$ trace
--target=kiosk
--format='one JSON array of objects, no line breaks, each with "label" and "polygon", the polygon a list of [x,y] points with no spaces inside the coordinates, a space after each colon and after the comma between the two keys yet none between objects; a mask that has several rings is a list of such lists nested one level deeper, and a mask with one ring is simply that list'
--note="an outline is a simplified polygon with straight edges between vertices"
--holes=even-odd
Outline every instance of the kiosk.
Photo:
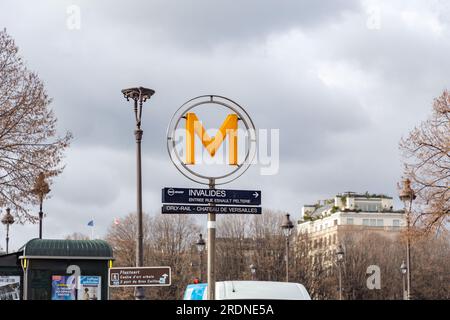
[{"label": "kiosk", "polygon": [[15,288],[20,287],[19,295],[21,299],[28,300],[107,300],[109,295],[108,288],[108,268],[112,266],[113,254],[111,247],[105,240],[65,240],[33,239],[26,243],[18,252],[7,255],[0,256],[0,285],[2,279],[9,280],[12,284],[16,279],[20,284],[12,286]]}]

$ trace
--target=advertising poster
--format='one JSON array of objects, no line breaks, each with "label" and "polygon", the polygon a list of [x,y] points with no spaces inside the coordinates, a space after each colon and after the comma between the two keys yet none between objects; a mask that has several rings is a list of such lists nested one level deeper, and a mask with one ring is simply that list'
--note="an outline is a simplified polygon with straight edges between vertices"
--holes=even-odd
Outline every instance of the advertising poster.
[{"label": "advertising poster", "polygon": [[99,276],[80,276],[79,278],[78,289],[78,300],[100,300],[101,298],[101,277]]},{"label": "advertising poster", "polygon": [[52,300],[76,300],[76,288],[75,277],[71,276],[61,276],[53,275],[52,278]]},{"label": "advertising poster", "polygon": [[0,276],[0,300],[20,300],[20,276]]}]

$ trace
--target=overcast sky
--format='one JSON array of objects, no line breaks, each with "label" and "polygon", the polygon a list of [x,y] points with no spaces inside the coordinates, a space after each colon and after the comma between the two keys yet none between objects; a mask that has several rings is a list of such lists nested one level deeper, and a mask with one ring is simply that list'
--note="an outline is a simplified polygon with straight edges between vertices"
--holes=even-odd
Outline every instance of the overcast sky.
[{"label": "overcast sky", "polygon": [[[257,165],[226,188],[262,190],[263,207],[288,211],[297,219],[303,204],[330,197],[344,191],[383,193],[396,197],[396,184],[402,173],[397,141],[413,127],[429,115],[433,98],[449,87],[450,61],[450,5],[446,0],[423,1],[356,1],[346,0],[324,1],[280,1],[252,0],[235,2],[227,0],[144,1],[54,0],[36,1],[0,0],[0,23],[15,40],[29,68],[39,74],[53,100],[52,106],[58,118],[59,131],[70,130],[75,137],[65,159],[66,169],[54,182],[50,198],[45,204],[44,238],[60,238],[74,232],[90,233],[87,221],[95,219],[94,233],[101,238],[113,220],[135,210],[135,159],[134,122],[131,105],[123,99],[120,89],[132,86],[147,86],[157,92],[144,106],[143,123],[143,210],[152,214],[160,214],[161,188],[167,186],[196,187],[175,169],[168,157],[165,141],[166,128],[172,115],[182,103],[200,94],[217,94],[227,96],[245,107],[258,128],[280,129],[280,169],[277,175],[262,176]],[[38,234],[38,225],[13,225],[11,231],[12,248],[16,249]],[[81,18],[78,26],[76,18],[78,8]]]}]

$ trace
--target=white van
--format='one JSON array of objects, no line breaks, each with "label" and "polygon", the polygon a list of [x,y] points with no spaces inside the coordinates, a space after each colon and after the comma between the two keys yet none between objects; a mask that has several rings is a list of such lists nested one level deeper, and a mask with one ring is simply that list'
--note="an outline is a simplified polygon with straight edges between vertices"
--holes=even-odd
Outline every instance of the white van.
[{"label": "white van", "polygon": [[[312,300],[304,286],[298,283],[284,282],[260,281],[222,281],[220,282],[216,282],[216,300],[244,300],[248,299],[263,300]],[[187,286],[184,296],[184,300],[207,300],[207,283],[202,283],[200,284],[192,284]]]}]

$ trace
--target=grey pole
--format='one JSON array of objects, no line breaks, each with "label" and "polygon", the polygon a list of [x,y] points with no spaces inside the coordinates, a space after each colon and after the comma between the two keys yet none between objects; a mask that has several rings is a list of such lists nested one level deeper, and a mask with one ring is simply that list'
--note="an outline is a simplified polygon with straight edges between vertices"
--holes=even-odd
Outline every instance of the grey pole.
[{"label": "grey pole", "polygon": [[251,277],[252,281],[255,281],[256,279],[256,268],[254,264],[251,264],[250,267]]},{"label": "grey pole", "polygon": [[9,252],[9,224],[7,224],[6,229],[7,229],[6,238],[6,254],[10,253]]},{"label": "grey pole", "polygon": [[289,237],[290,236],[286,237],[286,282],[289,282]]},{"label": "grey pole", "polygon": [[410,236],[411,238],[410,231],[410,223],[412,206],[412,202],[415,200],[416,196],[414,191],[411,187],[411,182],[408,178],[403,181],[403,185],[401,191],[400,189],[399,197],[404,203],[405,212],[406,216],[407,231],[406,240],[406,265],[407,269],[406,276],[406,299],[409,300],[411,299],[411,267]]},{"label": "grey pole", "polygon": [[43,199],[41,196],[40,202],[39,219],[39,239],[42,239],[42,232],[43,216],[42,206],[43,204]]},{"label": "grey pole", "polygon": [[[208,213],[208,219],[207,226],[208,230],[207,249],[208,256],[207,275],[207,300],[215,300],[215,248],[216,226],[216,213]],[[215,179],[211,178],[209,182],[209,188],[214,190],[215,186]],[[214,206],[214,203],[209,205]]]},{"label": "grey pole", "polygon": [[6,208],[6,214],[2,217],[1,222],[2,224],[6,225],[6,254],[10,253],[9,252],[9,229],[10,225],[14,223],[14,218],[11,214],[10,212],[10,208]]},{"label": "grey pole", "polygon": [[341,266],[339,266],[339,300],[342,300],[342,281]]},{"label": "grey pole", "polygon": [[199,256],[200,260],[199,265],[199,274],[200,272],[199,279],[200,283],[204,282],[203,281],[203,252],[199,252]]},{"label": "grey pole", "polygon": [[[140,127],[140,122],[138,122],[135,132],[136,142],[137,176],[137,202],[138,224],[138,235],[137,244],[136,266],[141,268],[144,264],[143,245],[143,223],[142,200],[142,179],[141,156],[141,143],[142,139],[143,131]],[[145,300],[145,295],[143,287],[138,286],[140,287],[136,287],[135,294],[136,300]],[[135,99],[135,110],[137,110],[138,101]],[[142,109],[142,101],[140,101],[141,107]]]},{"label": "grey pole", "polygon": [[339,300],[341,300],[343,299],[342,290],[343,292],[342,285],[342,267],[344,256],[345,253],[343,249],[342,244],[339,244],[338,248],[337,246],[336,257],[336,264],[338,267],[338,271],[339,291]]},{"label": "grey pole", "polygon": [[[136,266],[141,268],[144,264],[143,235],[143,223],[142,200],[142,179],[141,156],[141,143],[143,134],[143,130],[141,128],[141,119],[143,102],[150,98],[155,92],[154,90],[141,87],[135,88],[123,89],[122,92],[127,100],[132,98],[134,102],[134,110],[136,122],[136,128],[134,132],[136,140],[137,181],[137,204],[138,226],[138,232],[136,244]],[[135,289],[135,300],[145,300],[145,295],[144,288],[138,285]]]},{"label": "grey pole", "polygon": [[52,190],[49,188],[49,184],[45,181],[46,176],[44,172],[40,172],[36,178],[35,181],[34,187],[32,191],[32,193],[36,195],[38,197],[39,203],[39,212],[38,216],[39,220],[39,239],[42,239],[43,212],[42,209],[43,205],[43,201],[44,197]]},{"label": "grey pole", "polygon": [[403,289],[402,292],[403,300],[406,300],[406,296],[405,287],[406,287],[405,282],[405,274],[402,274],[402,285]]},{"label": "grey pole", "polygon": [[411,266],[410,245],[410,210],[408,210],[406,220],[407,218],[407,228],[406,249],[406,260],[407,265],[406,282],[406,300],[410,300],[411,298],[411,272],[410,270]]},{"label": "grey pole", "polygon": [[286,250],[285,254],[286,274],[286,282],[289,282],[289,238],[294,227],[293,223],[292,222],[289,217],[291,215],[286,213],[284,222],[281,226],[282,229],[285,237],[285,242],[286,246],[285,250]]},{"label": "grey pole", "polygon": [[[24,269],[24,281],[23,290],[22,299],[24,300],[28,300],[28,273],[29,265],[31,262],[32,261],[28,260],[28,266],[27,264],[26,268],[22,268]],[[26,259],[25,257],[24,259]]]}]

